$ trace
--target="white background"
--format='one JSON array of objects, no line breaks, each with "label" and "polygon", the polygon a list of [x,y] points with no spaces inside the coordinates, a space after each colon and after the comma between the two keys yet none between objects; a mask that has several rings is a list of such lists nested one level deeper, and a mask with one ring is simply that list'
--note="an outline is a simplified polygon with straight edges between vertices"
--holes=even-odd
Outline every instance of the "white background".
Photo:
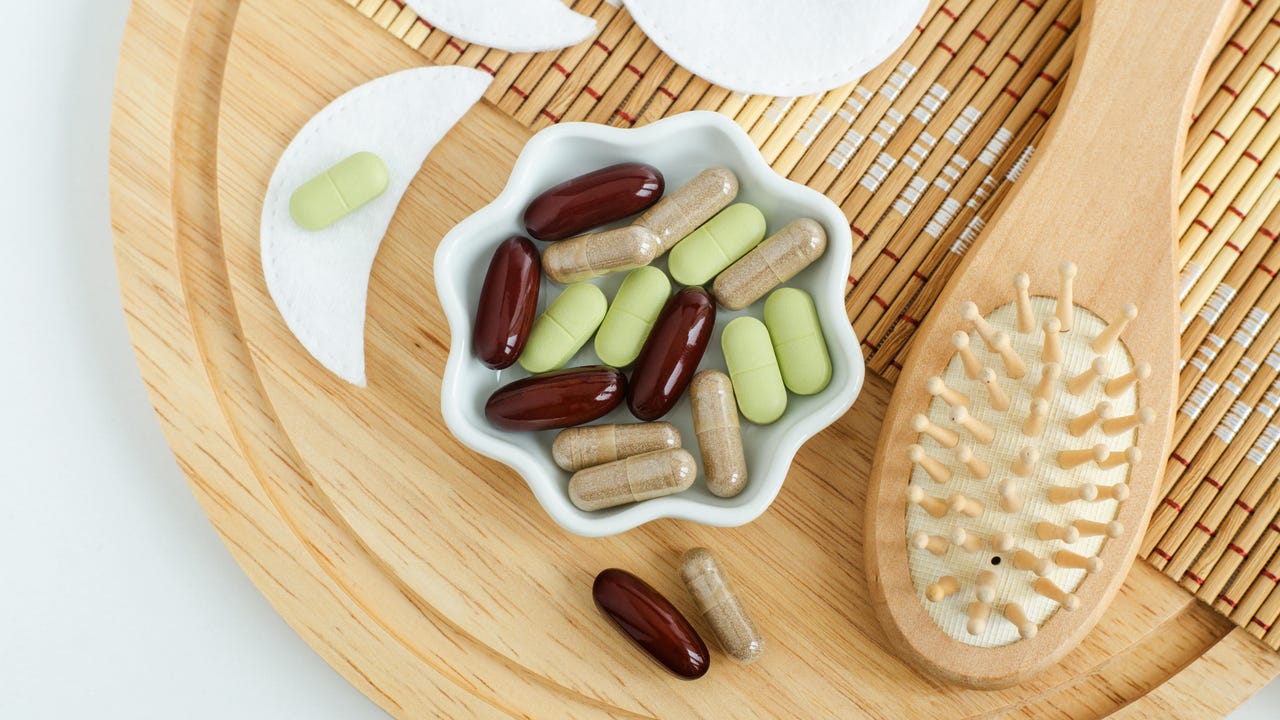
[{"label": "white background", "polygon": [[[280,619],[240,571],[203,516],[175,464],[148,403],[127,338],[111,250],[107,177],[109,116],[115,63],[127,11],[125,0],[4,1],[0,28],[0,246],[6,253],[0,264],[0,374],[8,388],[0,399],[0,631],[0,718],[219,719],[299,718],[356,720],[387,717],[326,665]],[[1255,720],[1280,715],[1280,681],[1246,704],[1233,718]]]}]

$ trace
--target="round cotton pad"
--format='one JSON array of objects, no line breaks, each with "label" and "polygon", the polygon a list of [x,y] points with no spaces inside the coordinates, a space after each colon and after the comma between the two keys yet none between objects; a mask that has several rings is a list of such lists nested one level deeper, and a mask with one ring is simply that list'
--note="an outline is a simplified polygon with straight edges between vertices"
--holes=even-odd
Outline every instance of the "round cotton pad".
[{"label": "round cotton pad", "polygon": [[409,7],[424,20],[452,35],[470,43],[512,52],[539,52],[572,46],[589,38],[597,29],[594,19],[573,12],[560,0],[406,0]]},{"label": "round cotton pad", "polygon": [[737,0],[624,0],[633,18],[658,46],[684,68],[712,82],[735,91],[788,97],[822,92],[856,79],[888,57],[906,38],[924,13],[928,0]]}]

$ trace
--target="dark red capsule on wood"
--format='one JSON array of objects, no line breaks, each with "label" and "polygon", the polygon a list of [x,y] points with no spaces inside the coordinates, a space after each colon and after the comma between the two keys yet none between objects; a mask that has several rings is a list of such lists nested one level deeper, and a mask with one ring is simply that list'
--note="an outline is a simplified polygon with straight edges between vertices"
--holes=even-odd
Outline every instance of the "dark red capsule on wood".
[{"label": "dark red capsule on wood", "polygon": [[597,170],[574,178],[547,190],[534,199],[525,211],[524,220],[528,233],[537,240],[554,241],[574,236],[641,212],[657,202],[664,193],[664,179],[660,171],[649,165],[641,163],[622,163]]},{"label": "dark red capsule on wood", "polygon": [[536,313],[540,284],[540,258],[531,240],[514,235],[499,245],[491,259],[478,301],[473,334],[473,350],[484,365],[493,369],[503,369],[515,363],[526,344]]},{"label": "dark red capsule on wood", "polygon": [[485,413],[489,421],[498,428],[508,430],[531,431],[569,427],[597,419],[609,413],[620,404],[625,394],[626,378],[619,370],[605,366],[588,366],[558,370],[529,377],[509,384],[495,391],[486,402]]},{"label": "dark red capsule on wood", "polygon": [[635,363],[628,394],[628,406],[635,417],[645,421],[657,420],[671,410],[686,389],[706,350],[715,324],[715,303],[702,287],[684,288],[670,298],[660,314]]},{"label": "dark red capsule on wood", "polygon": [[623,570],[612,568],[598,573],[593,586],[593,597],[598,608],[617,628],[637,646],[678,677],[688,680],[700,678],[707,672],[710,662],[707,646],[685,617],[664,597],[641,579]]}]

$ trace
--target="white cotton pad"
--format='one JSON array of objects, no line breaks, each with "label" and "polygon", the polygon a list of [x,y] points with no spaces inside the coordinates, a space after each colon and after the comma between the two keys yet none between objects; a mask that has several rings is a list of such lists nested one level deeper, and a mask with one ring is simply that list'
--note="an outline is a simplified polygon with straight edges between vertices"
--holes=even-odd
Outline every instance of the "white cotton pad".
[{"label": "white cotton pad", "polygon": [[623,0],[635,21],[666,54],[687,70],[711,82],[739,92],[789,97],[822,92],[857,79],[884,60],[906,39],[927,8],[927,0],[659,0]]},{"label": "white cotton pad", "polygon": [[564,48],[581,43],[596,32],[596,23],[593,19],[571,11],[561,0],[406,0],[409,7],[424,20],[452,35],[470,43],[512,52],[539,52]]},{"label": "white cotton pad", "polygon": [[[290,330],[316,359],[344,380],[359,386],[365,386],[364,328],[369,277],[377,250],[403,195],[433,147],[482,95],[492,79],[486,72],[457,67],[428,67],[403,71],[368,82],[338,97],[305,124],[280,157],[267,189],[260,228],[262,261],[267,287]],[[323,230],[309,232],[296,224],[290,214],[290,199],[298,187],[357,152],[370,152],[382,158],[388,170],[388,187],[380,196]]]}]

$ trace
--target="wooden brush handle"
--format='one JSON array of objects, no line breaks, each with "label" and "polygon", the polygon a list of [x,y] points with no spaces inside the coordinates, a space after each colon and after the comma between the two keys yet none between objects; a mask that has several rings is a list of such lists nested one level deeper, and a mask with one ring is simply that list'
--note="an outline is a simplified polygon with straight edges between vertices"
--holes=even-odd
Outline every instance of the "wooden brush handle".
[{"label": "wooden brush handle", "polygon": [[[1236,3],[1231,0],[1085,0],[1076,48],[1063,104],[1054,115],[1053,124],[1018,188],[1000,214],[989,225],[986,239],[1035,235],[1034,242],[1044,256],[1069,257],[1098,248],[1170,253],[1174,241],[1175,195],[1191,107],[1204,72],[1219,46]],[[1128,228],[1129,237],[1089,237],[1093,226],[1100,230]],[[1164,275],[1172,289],[1174,271],[1170,256]],[[990,253],[998,243],[979,241]],[[978,246],[972,255],[987,254]]]}]

